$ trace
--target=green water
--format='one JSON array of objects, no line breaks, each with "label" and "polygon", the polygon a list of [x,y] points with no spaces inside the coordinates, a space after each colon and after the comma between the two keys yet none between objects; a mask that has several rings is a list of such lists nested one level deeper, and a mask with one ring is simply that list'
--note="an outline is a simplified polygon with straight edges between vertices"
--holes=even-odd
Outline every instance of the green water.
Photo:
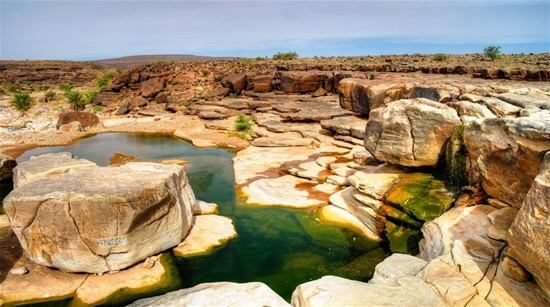
[{"label": "green water", "polygon": [[233,219],[238,237],[208,256],[185,259],[180,257],[177,261],[185,288],[206,282],[227,281],[239,282],[262,281],[288,301],[296,285],[331,274],[364,281],[371,279],[375,266],[389,255],[389,246],[367,240],[351,230],[315,220],[318,213],[314,210],[301,210],[247,205],[236,195],[232,159],[236,153],[223,149],[198,149],[188,143],[172,137],[160,135],[108,133],[96,135],[68,146],[38,148],[25,153],[17,159],[19,163],[28,160],[32,156],[46,153],[68,151],[81,158],[87,159],[104,166],[109,164],[109,160],[117,153],[133,156],[139,159],[157,161],[164,159],[177,158],[189,161],[185,168],[197,199],[217,203],[219,207],[219,214]]}]

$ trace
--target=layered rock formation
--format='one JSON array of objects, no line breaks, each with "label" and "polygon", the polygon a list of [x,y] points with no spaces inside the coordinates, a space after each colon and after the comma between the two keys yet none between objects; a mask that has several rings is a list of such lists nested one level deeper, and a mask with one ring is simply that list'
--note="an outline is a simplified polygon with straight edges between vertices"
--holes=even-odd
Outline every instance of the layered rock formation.
[{"label": "layered rock formation", "polygon": [[102,168],[88,161],[80,161],[65,153],[40,156],[20,165],[14,178],[16,187],[4,201],[4,208],[27,257],[37,263],[70,272],[82,272],[99,273],[123,269],[150,256],[170,248],[180,243],[191,226],[191,212],[195,199],[182,167],[149,163],[129,163],[116,168]]}]

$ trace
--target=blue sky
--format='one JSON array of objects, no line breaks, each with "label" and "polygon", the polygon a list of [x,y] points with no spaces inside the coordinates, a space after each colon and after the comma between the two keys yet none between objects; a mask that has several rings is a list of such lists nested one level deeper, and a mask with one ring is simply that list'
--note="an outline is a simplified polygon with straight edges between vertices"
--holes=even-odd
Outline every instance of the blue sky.
[{"label": "blue sky", "polygon": [[487,45],[500,45],[503,53],[535,53],[550,52],[550,1],[479,0],[475,1],[410,1],[184,1],[102,1],[0,0],[0,59],[43,59],[86,60],[148,54],[185,54],[246,57],[271,56],[276,52],[296,51],[301,57],[395,54],[480,53]]}]

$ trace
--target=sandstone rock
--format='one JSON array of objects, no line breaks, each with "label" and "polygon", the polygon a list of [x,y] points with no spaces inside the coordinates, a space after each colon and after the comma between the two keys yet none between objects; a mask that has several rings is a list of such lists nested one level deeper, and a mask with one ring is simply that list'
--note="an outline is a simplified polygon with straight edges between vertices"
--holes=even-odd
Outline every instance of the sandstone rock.
[{"label": "sandstone rock", "polygon": [[395,282],[397,278],[407,276],[414,276],[422,270],[429,263],[424,260],[410,255],[394,253],[376,266],[374,277],[368,282],[371,284],[377,284],[396,285]]},{"label": "sandstone rock", "polygon": [[[259,179],[274,178],[280,177],[284,174],[280,168],[281,164],[286,161],[299,160],[304,160],[315,153],[315,151],[306,147],[258,147],[252,146],[240,151],[239,151],[233,159],[233,165],[235,176],[235,181],[238,188],[243,187]],[[262,160],[257,158],[262,156]]]},{"label": "sandstone rock", "polygon": [[173,249],[174,255],[187,258],[190,257],[207,254],[217,247],[221,246],[231,239],[237,237],[237,233],[233,225],[233,221],[229,218],[217,215],[201,215],[193,217],[193,225],[183,243]]},{"label": "sandstone rock", "polygon": [[477,118],[494,118],[496,117],[486,106],[468,101],[455,101],[448,103],[448,106],[456,110],[460,117],[465,116],[469,116]]},{"label": "sandstone rock", "polygon": [[485,242],[487,238],[488,228],[492,225],[487,215],[496,209],[494,207],[481,205],[480,206],[464,207],[457,207],[452,209],[430,222],[425,223],[422,229],[425,241],[425,245],[421,249],[420,257],[428,262],[435,259],[439,256],[449,254],[455,240],[460,237],[460,241],[465,242],[471,238],[476,236],[480,237],[485,236]]},{"label": "sandstone rock", "polygon": [[156,77],[158,78],[153,78],[148,80],[141,83],[141,95],[146,98],[151,97],[153,97],[164,89],[166,82],[165,78],[160,78]]},{"label": "sandstone rock", "polygon": [[548,294],[543,292],[534,281],[519,282],[505,276],[502,269],[502,261],[492,281],[490,291],[485,300],[492,306],[546,306],[550,305],[550,300]]},{"label": "sandstone rock", "polygon": [[550,250],[547,246],[550,235],[550,225],[548,222],[548,213],[550,210],[550,153],[547,152],[539,172],[532,184],[520,210],[508,232],[507,237],[510,248],[510,255],[515,259],[533,275],[547,294],[550,293],[550,272],[548,269],[550,266]]},{"label": "sandstone rock", "polygon": [[400,99],[408,98],[408,93],[404,84],[394,83],[382,83],[364,79],[352,78],[348,78],[340,81],[338,87],[340,98],[340,106],[344,109],[348,110],[369,116],[370,111],[386,105],[392,101]]},{"label": "sandstone rock", "polygon": [[258,75],[260,76],[255,76],[251,78],[250,82],[253,84],[253,88],[254,92],[259,93],[267,93],[272,91],[273,76],[271,75]]},{"label": "sandstone rock", "polygon": [[300,136],[290,135],[289,136],[281,135],[282,136],[263,137],[257,138],[252,141],[252,145],[258,147],[280,147],[301,146],[309,146],[313,144],[313,140],[308,138],[304,138]]},{"label": "sandstone rock", "polygon": [[239,94],[243,91],[242,90],[246,88],[247,82],[247,77],[246,73],[243,73],[239,74],[235,74],[224,77],[221,81],[222,86],[229,89],[231,93]]},{"label": "sandstone rock", "polygon": [[518,107],[505,102],[499,99],[491,97],[486,97],[469,94],[464,94],[458,98],[462,100],[466,100],[481,104],[485,106],[494,114],[499,118],[506,117],[515,117],[520,112],[521,108]]},{"label": "sandstone rock", "polygon": [[[58,301],[72,298],[74,293],[86,279],[87,275],[83,274],[72,274],[48,268],[29,261],[23,253],[16,236],[9,235],[7,236],[0,236],[0,244],[2,248],[0,255],[0,296],[0,302],[6,306],[14,306]],[[29,273],[22,275],[15,275],[9,273],[12,268],[26,268]]]},{"label": "sandstone rock", "polygon": [[246,202],[250,204],[254,204],[270,206],[277,206],[299,208],[306,208],[327,205],[329,196],[337,190],[335,185],[331,193],[315,190],[316,184],[308,180],[288,175],[280,177],[273,179],[260,179],[253,182],[243,188],[243,192],[248,198]]},{"label": "sandstone rock", "polygon": [[322,120],[321,123],[322,128],[333,132],[340,135],[350,135],[357,138],[364,139],[364,130],[367,123],[367,119],[362,117],[356,116],[344,116],[342,117],[336,117],[332,119],[328,120]]},{"label": "sandstone rock", "polygon": [[217,89],[212,89],[208,90],[204,93],[203,94],[203,98],[207,100],[211,100],[220,99],[228,95],[230,90],[227,88],[215,88]]},{"label": "sandstone rock", "polygon": [[72,169],[94,167],[97,165],[90,161],[83,159],[76,159],[71,153],[65,152],[60,153],[53,153],[41,155],[37,157],[35,156],[31,157],[29,161],[20,164],[13,171],[13,176],[14,188],[30,183],[34,181],[43,179],[68,172]]},{"label": "sandstone rock", "polygon": [[139,96],[132,98],[128,103],[128,104],[127,108],[130,110],[136,110],[143,107],[147,105],[148,101],[147,99],[140,96]]},{"label": "sandstone rock", "polygon": [[530,94],[528,95],[519,95],[512,93],[502,93],[500,94],[492,94],[492,96],[499,99],[523,109],[533,107],[546,110],[550,110],[550,103],[549,96],[545,95]]},{"label": "sandstone rock", "polygon": [[192,213],[195,215],[210,214],[215,214],[218,212],[218,208],[217,204],[213,203],[208,203],[197,199],[192,209]]},{"label": "sandstone rock", "polygon": [[[335,206],[347,211],[359,219],[370,232],[379,236],[383,231],[385,223],[385,219],[378,215],[378,210],[377,206],[382,206],[381,202],[378,204],[374,204],[372,206],[367,205],[359,201],[354,197],[356,192],[355,188],[349,187],[331,195],[329,199],[331,203]],[[373,203],[377,200],[372,200]]]},{"label": "sandstone rock", "polygon": [[448,306],[464,306],[477,294],[476,289],[462,274],[449,265],[438,259],[436,259],[429,262],[425,268],[421,272],[416,275],[434,288],[437,292],[446,302]]},{"label": "sandstone rock", "polygon": [[225,119],[229,117],[229,115],[223,114],[217,112],[211,111],[203,111],[198,113],[198,117],[203,119],[212,120],[216,120]]},{"label": "sandstone rock", "polygon": [[157,94],[155,98],[155,102],[158,104],[163,104],[167,102],[168,98],[168,93],[166,92],[161,92]]},{"label": "sandstone rock", "polygon": [[88,276],[84,282],[74,294],[74,298],[71,304],[75,306],[119,305],[124,303],[128,303],[143,297],[175,290],[181,287],[181,281],[175,259],[168,252],[158,256],[158,260],[151,268],[147,268],[142,265],[136,265],[128,269],[113,274],[93,275]]},{"label": "sandstone rock", "polygon": [[303,178],[313,180],[319,182],[324,182],[331,173],[328,169],[319,165],[314,159],[308,159],[306,160],[294,160],[285,162],[281,165],[281,169],[286,172],[292,175]]},{"label": "sandstone rock", "polygon": [[[484,191],[490,196],[498,199],[519,209],[535,177],[538,173],[545,152],[550,150],[550,119],[536,118],[508,118],[506,119],[492,119],[478,120],[465,127],[464,134],[464,141],[470,166],[468,173],[470,185],[474,186],[480,183]],[[501,172],[504,168],[507,172]]]},{"label": "sandstone rock", "polygon": [[323,88],[320,88],[317,90],[311,95],[313,98],[325,96],[328,94],[327,90]]},{"label": "sandstone rock", "polygon": [[249,142],[236,136],[229,136],[225,133],[217,131],[207,130],[203,124],[198,124],[176,129],[174,136],[187,140],[193,143],[194,146],[202,148],[207,147],[223,147],[228,148],[243,149],[249,146]]},{"label": "sandstone rock", "polygon": [[504,275],[516,281],[523,282],[529,279],[531,275],[517,261],[509,256],[505,256],[502,261],[501,264],[502,271]]},{"label": "sandstone rock", "polygon": [[241,284],[226,282],[218,282],[216,283],[204,283],[188,289],[183,289],[165,294],[160,296],[139,300],[127,306],[130,307],[135,307],[156,306],[160,307],[177,306],[256,306],[291,307],[288,303],[266,285],[258,282],[253,282]]},{"label": "sandstone rock", "polygon": [[488,228],[488,236],[493,239],[506,241],[506,235],[517,214],[518,210],[511,207],[507,207],[491,212],[488,216],[491,221],[492,225]]},{"label": "sandstone rock", "polygon": [[[47,154],[45,158],[38,157],[20,165],[26,182],[16,179],[17,186],[4,201],[4,208],[12,223],[12,227],[20,242],[27,257],[36,263],[70,272],[83,272],[98,273],[123,269],[152,255],[177,245],[183,239],[191,225],[191,208],[195,201],[194,195],[188,183],[183,167],[150,163],[131,162],[119,167],[106,167],[90,166],[90,161],[75,162],[79,167],[72,167],[67,155],[61,155],[58,166],[54,156]],[[59,173],[58,169],[65,169],[64,173]]]},{"label": "sandstone rock", "polygon": [[62,125],[70,123],[76,121],[82,124],[83,127],[90,127],[96,125],[100,123],[98,116],[94,114],[89,112],[79,111],[72,111],[60,113],[56,126],[57,130]]},{"label": "sandstone rock", "polygon": [[354,229],[365,237],[376,241],[380,241],[381,239],[378,233],[374,232],[369,228],[364,225],[357,217],[347,211],[336,206],[329,205],[323,207],[319,209],[319,215],[322,219],[330,222],[334,224],[337,224]]},{"label": "sandstone rock", "polygon": [[17,165],[16,160],[9,156],[4,154],[0,153],[0,181],[6,179],[11,178],[13,175],[13,170],[16,166]]},{"label": "sandstone rock", "polygon": [[326,78],[325,75],[319,72],[313,72],[291,71],[283,71],[281,74],[281,91],[288,93],[298,93],[302,94],[307,93],[314,92],[323,87],[323,82]]},{"label": "sandstone rock", "polygon": [[364,151],[355,152],[353,155],[354,162],[355,162],[360,165],[377,165],[381,163],[368,151],[366,150],[362,150]]},{"label": "sandstone rock", "polygon": [[348,177],[350,184],[363,193],[373,197],[374,199],[382,200],[384,195],[390,188],[394,181],[398,179],[403,172],[403,171],[398,168],[387,165],[382,165],[369,170],[356,171],[352,176]]},{"label": "sandstone rock", "polygon": [[349,280],[343,278],[332,276],[325,276],[320,279],[309,282],[299,285],[293,293],[291,302],[293,306],[307,307],[310,306],[418,306],[419,302],[424,306],[446,306],[445,301],[434,292],[429,285],[417,277],[409,276],[395,278],[395,285],[371,284]]},{"label": "sandstone rock", "polygon": [[75,121],[70,123],[62,125],[58,128],[59,131],[64,132],[84,132],[85,130],[81,123]]},{"label": "sandstone rock", "polygon": [[435,166],[444,150],[445,145],[457,125],[461,124],[456,111],[442,104],[423,98],[402,100],[392,102],[386,107],[376,109],[371,112],[366,128],[365,147],[380,161],[407,166]]}]

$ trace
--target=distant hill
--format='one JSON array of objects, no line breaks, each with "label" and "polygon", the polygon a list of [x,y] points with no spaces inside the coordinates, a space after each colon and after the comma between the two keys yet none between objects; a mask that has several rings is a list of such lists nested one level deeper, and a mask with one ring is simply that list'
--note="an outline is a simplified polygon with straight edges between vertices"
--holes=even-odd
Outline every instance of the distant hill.
[{"label": "distant hill", "polygon": [[181,62],[190,62],[194,61],[201,62],[207,61],[225,59],[223,60],[236,59],[233,57],[212,57],[206,56],[184,55],[139,55],[137,56],[131,56],[109,59],[105,59],[93,61],[95,63],[97,63],[105,67],[112,68],[131,69],[135,65],[143,65],[150,64],[157,61],[164,61],[168,62],[172,61]]}]

